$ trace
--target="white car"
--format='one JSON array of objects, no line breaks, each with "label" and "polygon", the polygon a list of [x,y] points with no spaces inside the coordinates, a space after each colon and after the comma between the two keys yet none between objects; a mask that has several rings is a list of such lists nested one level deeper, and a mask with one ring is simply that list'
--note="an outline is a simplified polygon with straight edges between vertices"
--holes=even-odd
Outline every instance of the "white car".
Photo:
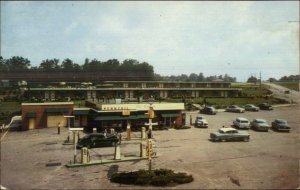
[{"label": "white car", "polygon": [[233,121],[233,125],[238,128],[241,129],[249,129],[250,127],[250,123],[248,119],[240,117],[237,118]]},{"label": "white car", "polygon": [[250,104],[246,104],[245,107],[244,107],[246,111],[259,111],[259,107],[254,106],[256,105]]},{"label": "white car", "polygon": [[245,109],[242,108],[236,105],[232,105],[228,106],[225,110],[227,112],[231,112],[244,113]]},{"label": "white car", "polygon": [[197,116],[195,123],[195,127],[202,127],[207,128],[208,127],[208,123],[206,119],[202,116]]}]

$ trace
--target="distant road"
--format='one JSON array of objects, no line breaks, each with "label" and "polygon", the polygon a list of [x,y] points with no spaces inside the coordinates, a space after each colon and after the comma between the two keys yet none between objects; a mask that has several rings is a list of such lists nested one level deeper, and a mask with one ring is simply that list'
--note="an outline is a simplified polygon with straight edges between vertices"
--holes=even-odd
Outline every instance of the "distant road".
[{"label": "distant road", "polygon": [[[292,90],[276,84],[266,82],[262,84],[269,86],[269,90],[272,92],[274,97],[284,99],[290,102],[293,101],[295,103],[299,104],[300,102],[300,92],[298,91]],[[289,91],[289,94],[286,94],[285,91]]]}]

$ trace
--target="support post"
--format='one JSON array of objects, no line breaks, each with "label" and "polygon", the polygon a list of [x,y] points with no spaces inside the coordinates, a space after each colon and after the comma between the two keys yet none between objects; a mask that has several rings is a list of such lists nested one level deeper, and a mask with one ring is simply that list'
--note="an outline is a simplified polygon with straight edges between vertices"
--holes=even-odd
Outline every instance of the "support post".
[{"label": "support post", "polygon": [[145,142],[141,142],[140,145],[140,157],[141,157],[145,158],[147,155],[146,150],[146,146],[147,146]]},{"label": "support post", "polygon": [[141,139],[145,139],[146,137],[146,128],[144,127],[142,127],[141,134]]},{"label": "support post", "polygon": [[74,142],[74,165],[76,162],[76,153],[77,155],[76,146],[76,142],[77,144],[76,139],[75,130],[73,134],[74,140],[73,138]]},{"label": "support post", "polygon": [[129,122],[127,122],[127,140],[130,140],[131,138],[131,127]]},{"label": "support post", "polygon": [[115,148],[115,152],[114,159],[117,160],[121,160],[121,152],[120,145],[118,144],[116,144]]}]

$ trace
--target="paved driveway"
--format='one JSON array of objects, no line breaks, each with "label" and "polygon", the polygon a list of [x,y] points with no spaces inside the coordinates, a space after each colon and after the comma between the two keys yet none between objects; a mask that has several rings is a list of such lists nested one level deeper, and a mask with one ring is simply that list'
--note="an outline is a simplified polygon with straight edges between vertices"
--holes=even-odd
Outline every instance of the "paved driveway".
[{"label": "paved driveway", "polygon": [[[160,156],[153,161],[153,168],[167,168],[192,174],[195,180],[191,183],[168,188],[174,189],[283,189],[299,188],[299,124],[299,106],[290,107],[278,107],[271,111],[266,111],[239,113],[220,112],[215,116],[206,115],[209,125],[207,129],[194,128],[183,130],[153,131],[156,144],[155,150]],[[145,187],[113,184],[107,179],[116,171],[128,171],[148,168],[148,161],[127,162],[78,168],[67,168],[63,165],[73,160],[74,146],[64,146],[60,143],[67,137],[67,129],[61,130],[61,135],[57,135],[56,129],[47,129],[8,133],[1,145],[1,185],[11,189],[133,189],[151,189],[156,187]],[[267,132],[257,132],[249,130],[251,137],[250,142],[209,142],[209,133],[215,131],[223,125],[230,126],[235,118],[240,116],[245,117],[251,120],[255,118],[265,118],[269,123],[276,118],[287,119],[292,128],[291,133],[280,133],[272,131]],[[122,156],[139,155],[139,141],[123,142],[121,148]],[[92,159],[113,158],[114,147],[93,149],[91,150]],[[194,121],[198,113],[191,112],[191,114]],[[139,136],[139,132],[132,135]]]}]

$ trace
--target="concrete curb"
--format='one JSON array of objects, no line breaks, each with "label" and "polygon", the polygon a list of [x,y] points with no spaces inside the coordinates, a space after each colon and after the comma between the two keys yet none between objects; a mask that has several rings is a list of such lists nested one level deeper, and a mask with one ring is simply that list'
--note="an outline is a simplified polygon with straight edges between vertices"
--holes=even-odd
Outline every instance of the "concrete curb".
[{"label": "concrete curb", "polygon": [[[80,163],[72,164],[73,163],[69,164],[64,165],[68,168],[79,167],[81,167],[95,165],[106,164],[122,162],[131,161],[143,160],[147,160],[149,158],[145,157],[132,156],[128,157],[122,157],[122,159],[118,160],[111,159],[111,160],[103,160],[89,161],[91,162],[84,164]],[[159,156],[154,156],[151,158],[156,158]]]}]

